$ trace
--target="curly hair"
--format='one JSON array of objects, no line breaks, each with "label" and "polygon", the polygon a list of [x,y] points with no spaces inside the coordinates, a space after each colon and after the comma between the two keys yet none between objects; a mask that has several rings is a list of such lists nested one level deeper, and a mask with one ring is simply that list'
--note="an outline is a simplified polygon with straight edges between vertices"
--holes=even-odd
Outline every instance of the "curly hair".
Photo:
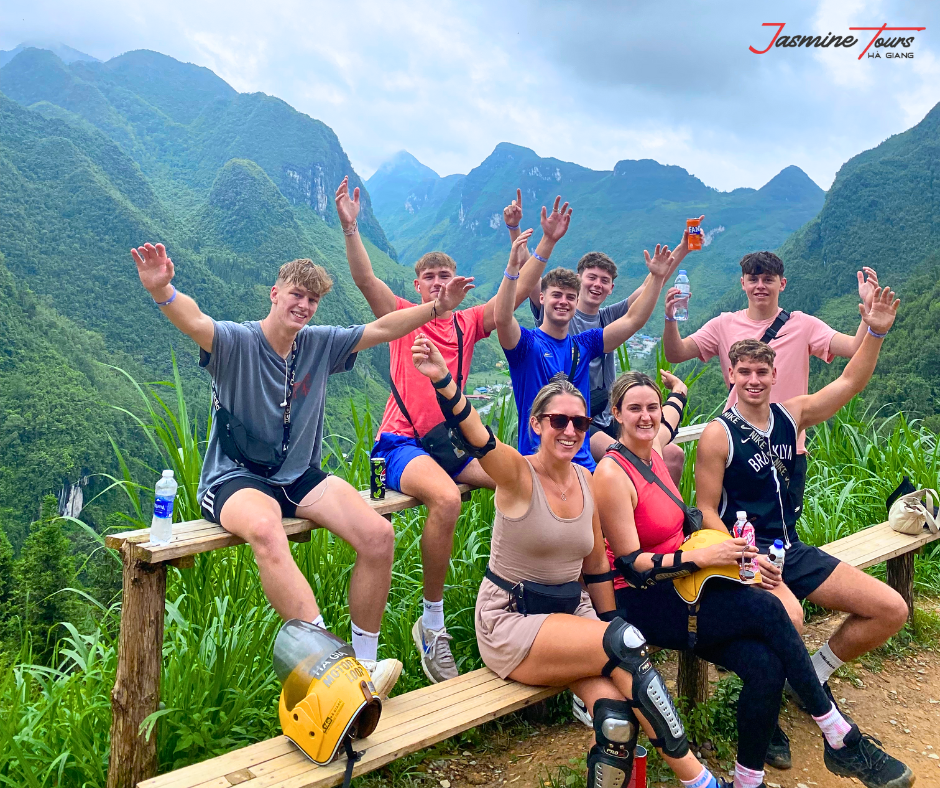
[{"label": "curly hair", "polygon": [[743,339],[732,344],[729,350],[729,359],[732,369],[737,365],[738,361],[745,358],[753,361],[764,362],[773,367],[776,354],[775,350],[769,345],[756,339]]},{"label": "curly hair", "polygon": [[601,269],[609,274],[612,281],[616,279],[618,272],[617,265],[609,256],[602,252],[593,251],[582,256],[577,265],[577,271],[578,275],[582,275],[587,268],[597,268]]},{"label": "curly hair", "polygon": [[327,271],[321,266],[306,258],[299,258],[282,265],[278,272],[276,284],[300,286],[319,297],[321,297],[330,291],[333,285],[333,280]]}]

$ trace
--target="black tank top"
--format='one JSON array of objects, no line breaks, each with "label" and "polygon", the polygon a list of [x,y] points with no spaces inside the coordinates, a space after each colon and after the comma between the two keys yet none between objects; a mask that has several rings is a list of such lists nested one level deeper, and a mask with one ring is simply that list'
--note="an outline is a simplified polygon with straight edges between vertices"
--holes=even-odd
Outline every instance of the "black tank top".
[{"label": "black tank top", "polygon": [[799,507],[795,506],[789,494],[789,480],[793,475],[796,459],[797,428],[792,417],[782,405],[771,403],[769,426],[766,431],[760,430],[746,421],[734,406],[715,419],[725,428],[728,441],[728,457],[725,469],[719,515],[730,531],[737,518],[737,511],[746,511],[755,529],[759,547],[767,547],[776,539],[781,539],[788,546],[799,539],[794,528],[799,515]]}]

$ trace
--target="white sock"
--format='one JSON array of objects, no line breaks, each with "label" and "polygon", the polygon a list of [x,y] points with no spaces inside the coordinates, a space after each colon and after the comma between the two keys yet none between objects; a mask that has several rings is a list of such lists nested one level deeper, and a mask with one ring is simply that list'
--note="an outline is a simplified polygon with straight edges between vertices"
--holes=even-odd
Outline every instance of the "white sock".
[{"label": "white sock", "polygon": [[826,682],[836,670],[844,664],[834,653],[827,642],[812,656],[812,662],[818,678],[821,684]]},{"label": "white sock", "polygon": [[376,661],[379,633],[370,633],[360,628],[353,623],[352,626],[352,645],[357,659],[360,660]]},{"label": "white sock", "polygon": [[318,615],[312,622],[313,625],[318,627],[322,629],[327,629],[322,614],[318,614]]},{"label": "white sock", "polygon": [[444,616],[444,605],[443,600],[433,602],[424,598],[423,603],[423,625],[425,629],[434,630],[439,630],[445,627]]},{"label": "white sock", "polygon": [[813,717],[830,746],[836,749],[840,749],[844,746],[843,739],[851,730],[851,726],[845,719],[833,703],[830,711],[821,717]]},{"label": "white sock", "polygon": [[736,762],[735,764],[733,784],[734,788],[759,788],[763,783],[765,773],[762,769],[760,771],[749,769]]},{"label": "white sock", "polygon": [[716,778],[712,774],[705,766],[699,776],[690,781],[680,780],[684,788],[711,788],[718,785]]}]

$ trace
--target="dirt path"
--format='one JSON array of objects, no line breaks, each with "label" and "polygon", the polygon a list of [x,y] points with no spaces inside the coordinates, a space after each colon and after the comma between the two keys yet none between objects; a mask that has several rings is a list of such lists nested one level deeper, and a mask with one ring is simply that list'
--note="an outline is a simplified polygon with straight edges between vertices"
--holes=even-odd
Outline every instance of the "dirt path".
[{"label": "dirt path", "polygon": [[[837,700],[865,731],[883,742],[887,751],[907,763],[916,775],[918,788],[940,788],[940,642],[899,659],[873,660],[853,663],[843,678],[833,678],[831,685]],[[560,784],[545,777],[574,758],[582,758],[591,742],[591,731],[576,722],[553,725],[542,725],[529,729],[522,727],[488,734],[482,747],[453,752],[418,766],[425,778],[422,783],[443,788],[465,788],[469,786],[535,788],[564,784],[564,774]],[[833,776],[824,767],[822,741],[814,722],[791,702],[781,715],[781,725],[791,739],[794,768],[783,772],[768,767],[765,779],[768,788],[848,788],[862,783]],[[839,616],[829,616],[808,625],[805,639],[812,652],[822,644],[840,620]],[[658,667],[673,691],[676,666],[674,657]],[[572,767],[579,773],[577,785],[583,785],[582,768]],[[928,608],[940,615],[940,606],[933,604]],[[715,774],[724,772],[713,760]],[[668,785],[650,780],[650,786]],[[711,680],[718,679],[712,668]]]}]

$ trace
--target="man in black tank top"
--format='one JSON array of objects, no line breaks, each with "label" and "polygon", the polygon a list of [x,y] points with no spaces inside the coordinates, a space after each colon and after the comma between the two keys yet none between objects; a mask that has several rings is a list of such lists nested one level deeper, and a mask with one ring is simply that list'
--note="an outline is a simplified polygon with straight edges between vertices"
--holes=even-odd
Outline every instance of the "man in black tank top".
[{"label": "man in black tank top", "polygon": [[[802,610],[797,599],[807,598],[818,606],[850,613],[841,626],[812,658],[818,676],[823,685],[839,666],[878,646],[901,629],[908,617],[907,605],[898,593],[878,580],[800,541],[794,528],[799,512],[787,489],[796,459],[796,434],[830,418],[866,387],[873,373],[885,334],[893,323],[899,303],[888,288],[878,289],[871,307],[859,306],[868,329],[860,348],[837,379],[814,394],[798,396],[779,404],[770,404],[771,388],[776,381],[775,352],[769,345],[752,339],[738,341],[730,348],[730,376],[738,398],[737,404],[707,426],[698,444],[696,468],[697,502],[703,513],[705,527],[728,531],[739,510],[747,512],[763,554],[759,557],[764,588],[777,595],[786,606],[798,630],[802,630]],[[782,577],[763,553],[776,538],[788,545]]]}]

